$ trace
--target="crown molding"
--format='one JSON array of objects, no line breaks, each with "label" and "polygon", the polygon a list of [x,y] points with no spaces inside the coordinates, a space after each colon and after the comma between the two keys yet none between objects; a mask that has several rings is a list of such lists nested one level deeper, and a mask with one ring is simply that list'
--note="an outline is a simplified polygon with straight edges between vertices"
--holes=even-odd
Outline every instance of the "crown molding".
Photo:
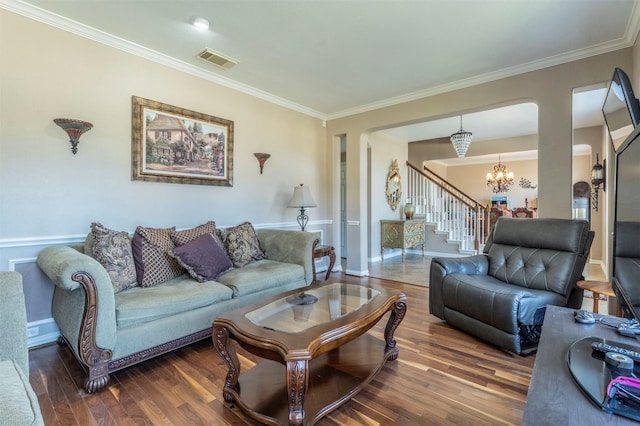
[{"label": "crown molding", "polygon": [[465,88],[551,67],[633,46],[640,29],[640,4],[634,1],[632,12],[629,16],[625,35],[621,38],[610,42],[598,44],[587,49],[582,49],[511,67],[426,89],[358,106],[333,113],[323,113],[253,87],[213,73],[115,36],[18,0],[0,0],[0,8],[7,10],[52,26],[169,67],[197,77],[232,89],[303,114],[326,121],[363,113]]},{"label": "crown molding", "polygon": [[632,12],[629,16],[624,37],[612,41],[595,45],[587,49],[581,49],[570,52],[515,66],[430,88],[406,94],[359,106],[334,113],[328,114],[327,120],[332,120],[412,101],[440,94],[502,79],[518,75],[599,55],[633,46],[640,31],[640,2],[635,1],[633,7]]},{"label": "crown molding", "polygon": [[76,21],[72,20],[18,0],[0,0],[0,8],[4,9],[34,20],[114,48],[149,60],[208,81],[212,82],[271,103],[322,120],[326,120],[326,115],[320,112],[245,84],[224,77],[142,46],[99,30]]},{"label": "crown molding", "polygon": [[538,70],[579,60],[633,46],[633,42],[623,38],[586,49],[578,50],[565,54],[553,56],[545,59],[507,68],[438,86],[359,106],[328,115],[327,119],[332,120],[413,101],[424,98],[452,91],[466,88]]}]

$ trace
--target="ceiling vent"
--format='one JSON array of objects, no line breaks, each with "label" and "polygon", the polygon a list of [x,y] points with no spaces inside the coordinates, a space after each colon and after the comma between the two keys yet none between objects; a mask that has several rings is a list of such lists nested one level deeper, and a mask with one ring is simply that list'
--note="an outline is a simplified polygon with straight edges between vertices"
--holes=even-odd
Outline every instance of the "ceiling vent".
[{"label": "ceiling vent", "polygon": [[199,58],[222,68],[229,69],[233,67],[238,64],[238,61],[214,51],[208,48],[206,48],[197,54]]}]

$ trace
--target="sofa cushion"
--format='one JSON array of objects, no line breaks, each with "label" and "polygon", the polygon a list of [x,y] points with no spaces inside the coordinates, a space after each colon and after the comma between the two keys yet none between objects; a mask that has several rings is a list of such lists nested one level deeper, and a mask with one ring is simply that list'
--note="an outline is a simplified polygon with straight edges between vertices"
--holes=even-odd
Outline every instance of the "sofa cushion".
[{"label": "sofa cushion", "polygon": [[509,333],[518,334],[520,324],[532,325],[535,314],[538,308],[544,308],[547,304],[564,305],[565,298],[557,293],[541,290],[529,289],[507,284],[489,275],[470,275],[455,273],[445,277],[443,282],[442,295],[444,306]]},{"label": "sofa cushion", "polygon": [[226,250],[235,268],[242,267],[256,260],[260,260],[265,258],[265,254],[261,247],[254,228],[250,222],[245,222],[237,226],[225,229],[222,233],[222,239]]},{"label": "sofa cushion", "polygon": [[220,274],[227,271],[233,267],[231,261],[222,247],[221,242],[215,240],[219,237],[206,233],[187,243],[173,249],[170,253],[191,276],[199,282],[215,280]]},{"label": "sofa cushion", "polygon": [[184,273],[184,271],[178,262],[174,258],[170,256],[169,251],[175,247],[170,236],[171,232],[175,230],[175,227],[162,229],[152,228],[147,228],[138,226],[135,231],[132,244],[137,278],[139,285],[143,287],[150,287],[174,278]]},{"label": "sofa cushion", "polygon": [[273,261],[265,259],[253,262],[241,268],[233,269],[218,277],[217,281],[227,286],[233,290],[234,297],[242,296],[296,282],[301,282],[305,284],[304,268],[300,265]]},{"label": "sofa cushion", "polygon": [[181,246],[203,235],[208,233],[216,236],[217,230],[214,221],[208,221],[208,222],[193,228],[185,230],[177,231],[175,229],[171,231],[170,236],[172,241],[176,247]]},{"label": "sofa cushion", "polygon": [[38,425],[43,424],[41,413],[37,398],[27,378],[22,371],[13,360],[0,361],[0,377],[2,377],[2,387],[0,399],[0,423],[4,425]]},{"label": "sofa cushion", "polygon": [[145,288],[137,287],[126,290],[115,295],[116,315],[117,328],[122,328],[155,320],[216,303],[233,298],[233,292],[227,287],[215,281],[210,281],[199,283],[190,278],[186,273],[181,276],[152,287]]},{"label": "sofa cushion", "polygon": [[106,228],[100,223],[91,223],[91,231],[87,239],[86,247],[89,250],[88,254],[97,260],[106,270],[111,280],[113,287],[115,293],[138,285],[131,241],[129,234],[123,231],[116,231]]}]

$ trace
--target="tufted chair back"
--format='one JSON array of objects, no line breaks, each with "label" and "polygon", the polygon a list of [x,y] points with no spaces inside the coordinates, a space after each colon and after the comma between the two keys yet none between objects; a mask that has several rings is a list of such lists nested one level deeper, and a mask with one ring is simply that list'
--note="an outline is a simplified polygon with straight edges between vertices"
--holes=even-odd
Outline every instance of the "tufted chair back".
[{"label": "tufted chair back", "polygon": [[539,219],[523,220],[501,217],[492,230],[484,250],[489,260],[488,274],[504,282],[530,289],[551,291],[568,297],[582,275],[594,234],[589,228],[588,222],[581,220],[557,219]]}]

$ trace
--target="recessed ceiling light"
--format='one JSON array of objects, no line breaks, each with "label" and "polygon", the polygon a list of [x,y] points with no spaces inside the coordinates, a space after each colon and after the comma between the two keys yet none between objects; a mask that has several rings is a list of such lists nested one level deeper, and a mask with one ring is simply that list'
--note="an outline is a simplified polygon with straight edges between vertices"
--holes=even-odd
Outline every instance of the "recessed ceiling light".
[{"label": "recessed ceiling light", "polygon": [[196,28],[204,30],[207,30],[209,27],[209,22],[206,18],[197,17],[193,19],[193,24]]}]

